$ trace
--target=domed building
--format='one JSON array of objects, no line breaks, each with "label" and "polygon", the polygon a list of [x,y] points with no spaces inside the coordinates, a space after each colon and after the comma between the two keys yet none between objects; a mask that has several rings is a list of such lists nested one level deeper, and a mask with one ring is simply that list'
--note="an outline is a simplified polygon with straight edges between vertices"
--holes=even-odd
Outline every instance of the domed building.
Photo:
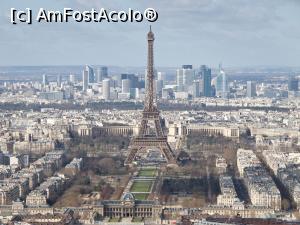
[{"label": "domed building", "polygon": [[115,218],[158,218],[160,217],[162,212],[162,208],[160,204],[156,201],[150,200],[137,200],[132,193],[129,192],[124,194],[121,200],[104,200],[100,202],[101,212],[102,210],[103,217]]}]

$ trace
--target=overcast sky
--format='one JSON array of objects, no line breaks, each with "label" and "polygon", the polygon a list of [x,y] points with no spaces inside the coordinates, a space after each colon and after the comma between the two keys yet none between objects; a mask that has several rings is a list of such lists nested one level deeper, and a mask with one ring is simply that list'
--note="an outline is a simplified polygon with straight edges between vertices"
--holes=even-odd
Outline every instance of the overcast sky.
[{"label": "overcast sky", "polygon": [[0,0],[0,65],[77,65],[88,64],[126,66],[144,66],[146,62],[146,34],[149,28],[149,23],[75,23],[53,24],[14,25],[10,24],[10,8],[20,9],[31,8],[36,12],[41,6],[47,10],[61,10],[65,7],[82,10],[98,9],[102,7],[109,9],[117,9],[128,10],[128,7],[142,11],[148,7],[156,9],[159,15],[158,21],[152,24],[155,35],[155,65],[160,66],[178,66],[182,64],[192,64],[196,66],[203,64],[215,66],[222,61],[225,66],[253,66],[257,65],[280,66],[300,66],[300,0],[150,0],[115,0],[9,0]]}]

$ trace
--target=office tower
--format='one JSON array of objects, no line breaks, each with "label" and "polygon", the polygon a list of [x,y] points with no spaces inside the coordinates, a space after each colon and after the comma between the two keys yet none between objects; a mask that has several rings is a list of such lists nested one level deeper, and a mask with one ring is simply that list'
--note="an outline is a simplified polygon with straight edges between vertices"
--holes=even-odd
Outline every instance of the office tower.
[{"label": "office tower", "polygon": [[183,70],[181,69],[177,69],[176,73],[177,87],[177,91],[182,91],[184,90],[183,77]]},{"label": "office tower", "polygon": [[97,69],[97,81],[98,83],[103,81],[103,80],[108,78],[108,68],[104,66]]},{"label": "office tower", "polygon": [[102,79],[107,79],[108,77],[108,67],[106,67],[104,66],[100,68]]},{"label": "office tower", "polygon": [[191,65],[182,65],[182,69],[193,69],[193,66]]},{"label": "office tower", "polygon": [[192,65],[183,65],[182,68],[177,70],[177,81],[178,91],[187,91],[189,87],[190,86],[192,85],[195,75],[195,73],[192,67]]},{"label": "office tower", "polygon": [[155,80],[155,86],[156,94],[161,97],[162,93],[162,90],[164,86],[164,84],[163,80]]},{"label": "office tower", "polygon": [[123,79],[122,82],[122,93],[130,93],[131,84],[131,80],[129,79]]},{"label": "office tower", "polygon": [[103,78],[102,77],[101,70],[99,67],[97,70],[97,83],[98,83],[102,82]]},{"label": "office tower", "polygon": [[194,98],[200,97],[200,82],[198,81],[194,81],[192,85],[192,88],[191,93]]},{"label": "office tower", "polygon": [[75,75],[71,74],[69,76],[69,81],[72,85],[73,84],[76,82],[75,77]]},{"label": "office tower", "polygon": [[110,87],[114,88],[115,90],[118,86],[118,81],[113,79],[111,79],[107,78],[110,80]]},{"label": "office tower", "polygon": [[88,71],[86,70],[84,70],[82,74],[82,88],[83,92],[86,92],[88,88]]},{"label": "office tower", "polygon": [[247,81],[247,97],[252,98],[250,97],[255,97],[256,95],[256,82],[251,81]]},{"label": "office tower", "polygon": [[48,85],[48,78],[46,74],[43,74],[43,81],[42,81],[44,86]]},{"label": "office tower", "polygon": [[200,68],[200,72],[202,81],[201,86],[202,84],[202,92],[203,96],[207,97],[211,97],[212,92],[211,87],[211,69],[206,66],[207,65],[202,65]]},{"label": "office tower", "polygon": [[108,79],[104,79],[102,83],[102,95],[104,100],[109,100],[110,98],[110,80]]},{"label": "office tower", "polygon": [[132,88],[137,88],[139,85],[138,78],[139,77],[134,74],[121,74],[120,80],[121,78],[121,83],[122,85],[122,80],[126,79],[130,80],[131,89]]},{"label": "office tower", "polygon": [[218,75],[216,79],[216,96],[219,97],[224,98],[228,98],[229,96],[229,92],[227,76],[225,72],[224,71],[220,65],[220,70]]},{"label": "office tower", "polygon": [[204,94],[204,89],[203,85],[204,87],[203,83],[203,79],[195,79],[194,82],[199,82],[199,97],[202,96],[204,96],[203,92]]},{"label": "office tower", "polygon": [[136,99],[139,94],[139,89],[137,88],[130,88],[130,98],[132,99]]},{"label": "office tower", "polygon": [[293,76],[290,76],[288,80],[288,90],[291,91],[299,91],[299,84],[298,84],[299,82],[297,78]]},{"label": "office tower", "polygon": [[93,68],[87,65],[85,66],[85,70],[83,70],[87,72],[88,79],[88,83],[95,83],[95,76]]},{"label": "office tower", "polygon": [[164,72],[158,72],[157,75],[157,80],[161,80],[166,81],[166,73]]},{"label": "office tower", "polygon": [[61,87],[62,81],[62,76],[59,74],[57,77],[57,86],[60,87]]}]

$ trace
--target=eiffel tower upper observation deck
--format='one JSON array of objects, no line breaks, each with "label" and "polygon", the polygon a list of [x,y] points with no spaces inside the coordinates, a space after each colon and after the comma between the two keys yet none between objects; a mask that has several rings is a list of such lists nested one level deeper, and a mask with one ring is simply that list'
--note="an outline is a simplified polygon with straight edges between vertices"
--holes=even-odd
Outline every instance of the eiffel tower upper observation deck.
[{"label": "eiffel tower upper observation deck", "polygon": [[[156,148],[159,149],[165,158],[168,164],[176,164],[176,157],[174,153],[167,142],[167,138],[164,134],[161,121],[160,113],[158,109],[155,101],[154,82],[154,59],[153,54],[154,34],[152,31],[150,25],[150,30],[147,35],[148,45],[148,56],[147,69],[146,92],[144,106],[143,114],[139,130],[138,136],[132,138],[129,148],[129,154],[125,162],[125,165],[131,165],[135,161],[136,155],[146,149]],[[149,132],[149,128],[148,125],[150,121],[154,123],[154,133]]]}]

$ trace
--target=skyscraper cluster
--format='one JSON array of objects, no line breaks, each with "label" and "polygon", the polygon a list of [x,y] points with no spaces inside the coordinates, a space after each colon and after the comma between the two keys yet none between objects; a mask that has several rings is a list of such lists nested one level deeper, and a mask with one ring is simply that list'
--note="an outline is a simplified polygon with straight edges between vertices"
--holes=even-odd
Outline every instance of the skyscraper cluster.
[{"label": "skyscraper cluster", "polygon": [[192,65],[183,65],[182,68],[177,70],[176,73],[177,88],[177,92],[185,92],[189,94],[193,97],[198,97],[202,96],[207,97],[211,97],[212,95],[211,76],[211,69],[206,66],[207,65],[202,65],[198,71],[197,73],[195,69],[194,70]]},{"label": "skyscraper cluster", "polygon": [[[82,90],[83,92],[87,92],[88,89],[90,84],[99,83],[108,78],[108,71],[107,67],[103,67],[97,68],[97,77],[96,75],[93,68],[90,66],[86,65],[83,71],[82,72]],[[73,82],[75,81],[75,77],[71,76],[73,77],[70,76],[70,82],[74,83]]]},{"label": "skyscraper cluster", "polygon": [[[251,98],[268,94],[266,88],[252,80],[241,83],[242,85],[238,86],[239,81],[233,80],[230,81],[227,74],[220,63],[219,69],[213,69],[206,65],[202,65],[197,68],[189,64],[185,64],[178,69],[171,71],[166,69],[162,71],[158,71],[154,69],[153,73],[154,77],[153,90],[156,95],[155,98],[160,99],[174,99],[189,100],[197,98],[206,98],[215,97],[224,99],[244,97]],[[140,100],[144,100],[148,85],[143,73],[138,72],[134,73],[115,73],[111,75],[108,74],[108,68],[104,66],[96,68],[87,65],[82,72],[82,92],[89,97],[102,95],[102,99],[109,100],[119,100],[124,101],[133,99]],[[297,77],[291,76],[288,81],[289,96],[295,96],[300,94]],[[76,86],[76,79],[75,75],[70,75],[69,82]],[[48,78],[45,74],[43,77],[43,85],[49,83]],[[61,84],[61,77],[57,75],[57,82],[59,88]]]}]

